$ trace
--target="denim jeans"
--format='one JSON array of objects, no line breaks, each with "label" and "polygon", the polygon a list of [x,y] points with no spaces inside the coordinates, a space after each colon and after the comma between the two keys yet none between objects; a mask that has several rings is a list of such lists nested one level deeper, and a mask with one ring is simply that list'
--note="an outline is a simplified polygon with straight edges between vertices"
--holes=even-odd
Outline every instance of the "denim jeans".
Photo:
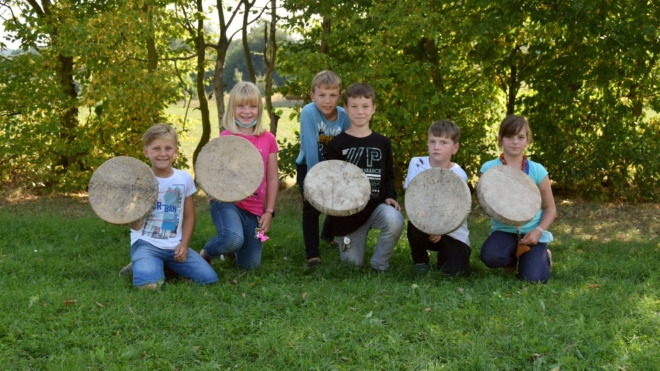
[{"label": "denim jeans", "polygon": [[132,262],[133,282],[134,286],[140,286],[165,280],[164,268],[168,268],[179,276],[190,279],[195,282],[201,284],[209,284],[218,281],[218,276],[211,266],[195,251],[189,248],[186,261],[182,262],[178,262],[174,260],[174,256],[175,250],[166,250],[158,248],[147,242],[142,240],[137,240],[131,247],[130,253]]},{"label": "denim jeans", "polygon": [[383,203],[376,207],[365,223],[347,236],[351,240],[343,252],[344,237],[337,238],[341,261],[360,266],[363,265],[365,248],[367,236],[370,229],[376,229],[381,231],[380,235],[375,246],[370,265],[374,269],[382,271],[387,270],[389,266],[389,258],[392,256],[394,248],[398,241],[403,231],[404,221],[402,214],[393,207]]},{"label": "denim jeans", "polygon": [[255,230],[259,225],[257,216],[247,211],[240,208],[233,203],[226,203],[210,200],[210,213],[218,234],[206,243],[204,249],[207,255],[212,258],[231,252],[235,253],[237,267],[244,269],[252,269],[257,268],[261,265],[262,247],[261,241],[255,237]]},{"label": "denim jeans", "polygon": [[550,277],[550,260],[547,253],[547,243],[542,243],[529,247],[532,249],[517,258],[516,253],[518,242],[518,235],[514,233],[510,233],[499,231],[493,231],[482,246],[481,253],[481,260],[488,268],[515,267],[518,263],[518,278],[532,282],[538,282],[547,283]]},{"label": "denim jeans", "polygon": [[447,235],[443,235],[439,241],[435,243],[429,240],[429,234],[423,232],[418,229],[408,220],[407,233],[408,239],[414,264],[424,263],[429,264],[429,258],[427,250],[438,251],[437,268],[447,275],[454,275],[461,274],[466,275],[470,273],[469,258],[471,254],[471,248],[466,244]]}]

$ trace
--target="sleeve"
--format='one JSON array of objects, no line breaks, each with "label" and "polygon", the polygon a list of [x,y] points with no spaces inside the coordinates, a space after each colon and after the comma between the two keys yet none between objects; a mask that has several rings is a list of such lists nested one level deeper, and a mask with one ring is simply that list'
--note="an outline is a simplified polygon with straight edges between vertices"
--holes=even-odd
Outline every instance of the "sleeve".
[{"label": "sleeve", "polygon": [[188,173],[184,171],[181,172],[184,174],[185,180],[185,192],[186,192],[185,196],[187,197],[193,195],[197,192],[197,190],[191,175]]},{"label": "sleeve", "polygon": [[416,157],[413,157],[410,162],[408,167],[408,171],[406,177],[403,188],[406,189],[408,186],[410,182],[416,175],[415,167],[414,162],[416,159]]},{"label": "sleeve", "polygon": [[268,132],[267,131],[269,140],[268,142],[269,144],[269,148],[268,153],[275,153],[279,152],[279,150],[276,138],[275,137],[272,133]]},{"label": "sleeve", "polygon": [[315,120],[315,116],[312,110],[313,107],[306,105],[301,112],[300,121],[300,132],[301,152],[304,153],[304,160],[309,170],[317,163],[319,162],[318,149],[318,131],[314,122]]}]

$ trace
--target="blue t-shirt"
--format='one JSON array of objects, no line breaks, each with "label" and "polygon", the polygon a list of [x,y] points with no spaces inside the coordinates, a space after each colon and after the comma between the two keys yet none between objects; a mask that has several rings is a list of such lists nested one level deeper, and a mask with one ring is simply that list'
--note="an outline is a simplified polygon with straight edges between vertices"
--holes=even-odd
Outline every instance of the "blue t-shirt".
[{"label": "blue t-shirt", "polygon": [[[534,182],[538,186],[541,182],[548,174],[547,170],[540,164],[528,159],[527,160],[529,171],[528,175]],[[491,218],[491,225],[490,234],[494,231],[501,231],[511,233],[518,233],[518,227],[505,224]],[[520,227],[520,233],[523,235],[534,229],[539,225],[542,215],[542,210],[539,210],[538,212],[532,220],[526,224]],[[498,158],[487,162],[481,167],[480,171],[481,175],[493,166],[502,165],[502,161]],[[544,232],[539,242],[549,242],[547,240],[552,238],[549,232],[545,231]]]},{"label": "blue t-shirt", "polygon": [[300,119],[300,137],[301,147],[299,155],[295,162],[300,165],[307,165],[309,171],[317,163],[324,160],[327,144],[336,136],[350,127],[350,121],[343,107],[337,106],[338,115],[335,121],[328,121],[324,114],[317,108],[316,103],[312,102],[302,107]]}]

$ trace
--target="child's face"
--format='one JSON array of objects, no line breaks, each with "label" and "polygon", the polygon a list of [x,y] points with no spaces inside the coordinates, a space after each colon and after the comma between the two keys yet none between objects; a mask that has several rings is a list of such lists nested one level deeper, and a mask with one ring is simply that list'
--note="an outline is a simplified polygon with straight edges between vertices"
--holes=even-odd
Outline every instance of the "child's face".
[{"label": "child's face", "polygon": [[159,171],[169,171],[178,152],[178,147],[173,138],[156,138],[143,148],[143,152],[150,161],[157,176]]},{"label": "child's face", "polygon": [[331,118],[336,117],[336,108],[339,103],[341,96],[340,87],[331,88],[323,85],[318,87],[314,87],[313,91],[311,93],[311,97],[312,101],[316,104],[317,108],[323,113],[326,118]]},{"label": "child's face", "polygon": [[525,149],[528,144],[527,134],[524,130],[514,135],[506,137],[502,137],[500,145],[502,148],[503,152],[510,156],[521,156],[524,152]]},{"label": "child's face", "polygon": [[242,102],[237,102],[234,113],[236,119],[244,125],[248,125],[258,118],[258,113],[259,108],[255,101],[255,103],[244,101]]},{"label": "child's face", "polygon": [[352,126],[359,127],[368,127],[376,108],[371,98],[363,97],[351,97],[346,100],[344,107],[349,118]]},{"label": "child's face", "polygon": [[445,166],[451,163],[451,157],[457,153],[459,147],[459,143],[455,143],[451,138],[444,136],[437,136],[430,134],[428,140],[428,150],[429,156],[433,163]]}]

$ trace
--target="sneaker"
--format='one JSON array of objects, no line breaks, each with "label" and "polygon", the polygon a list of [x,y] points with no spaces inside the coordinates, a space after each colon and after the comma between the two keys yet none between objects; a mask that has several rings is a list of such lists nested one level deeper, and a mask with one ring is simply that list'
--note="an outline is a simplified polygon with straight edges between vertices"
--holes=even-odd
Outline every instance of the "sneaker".
[{"label": "sneaker", "polygon": [[204,249],[201,249],[199,253],[202,258],[209,264],[211,264],[211,257],[210,257],[206,254]]},{"label": "sneaker", "polygon": [[418,263],[414,265],[415,272],[416,271],[420,273],[425,273],[429,271],[430,269],[430,267],[428,263]]},{"label": "sneaker", "polygon": [[547,252],[548,257],[550,265],[550,271],[552,268],[552,255],[551,250],[548,249]]},{"label": "sneaker", "polygon": [[307,263],[307,267],[309,268],[313,268],[321,264],[320,258],[319,257],[316,257],[308,259]]},{"label": "sneaker", "polygon": [[129,263],[129,264],[123,267],[119,272],[119,276],[123,276],[132,274],[132,263]]}]

